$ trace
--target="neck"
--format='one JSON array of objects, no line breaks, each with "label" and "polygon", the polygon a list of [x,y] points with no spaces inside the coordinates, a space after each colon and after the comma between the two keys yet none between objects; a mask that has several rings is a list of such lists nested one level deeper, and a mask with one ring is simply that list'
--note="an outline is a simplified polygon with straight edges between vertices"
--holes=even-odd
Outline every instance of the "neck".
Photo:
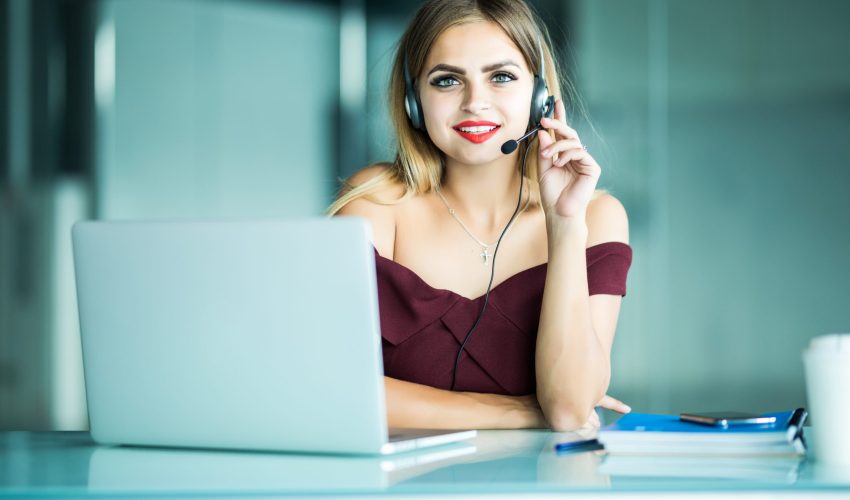
[{"label": "neck", "polygon": [[[488,232],[502,228],[516,208],[520,185],[520,175],[516,167],[516,155],[508,155],[494,162],[483,165],[470,165],[447,162],[441,190],[454,210],[469,224]],[[529,186],[525,182],[521,204],[525,203]]]}]

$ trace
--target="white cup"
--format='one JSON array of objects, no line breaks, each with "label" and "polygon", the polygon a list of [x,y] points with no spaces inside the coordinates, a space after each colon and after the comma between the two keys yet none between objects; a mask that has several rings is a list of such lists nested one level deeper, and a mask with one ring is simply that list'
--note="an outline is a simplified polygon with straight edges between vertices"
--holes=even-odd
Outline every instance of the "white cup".
[{"label": "white cup", "polygon": [[813,338],[803,354],[808,404],[815,429],[814,436],[814,452],[817,463],[837,465],[850,465],[850,334],[830,334]]}]

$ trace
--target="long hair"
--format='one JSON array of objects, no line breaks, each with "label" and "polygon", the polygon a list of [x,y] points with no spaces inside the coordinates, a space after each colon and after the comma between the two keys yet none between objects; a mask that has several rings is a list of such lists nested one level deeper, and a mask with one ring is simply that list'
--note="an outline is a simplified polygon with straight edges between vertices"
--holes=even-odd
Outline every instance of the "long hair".
[{"label": "long hair", "polygon": [[[573,87],[562,75],[552,51],[550,38],[546,27],[523,0],[429,0],[422,5],[400,39],[393,63],[388,92],[390,117],[397,135],[397,153],[393,163],[379,163],[387,168],[364,183],[354,186],[345,181],[338,198],[328,209],[328,214],[333,215],[352,200],[362,197],[379,204],[396,204],[418,194],[423,194],[440,186],[444,168],[443,153],[435,146],[426,132],[413,128],[406,115],[404,66],[406,57],[411,75],[419,75],[423,69],[428,52],[439,35],[450,27],[478,21],[487,21],[497,24],[520,50],[528,66],[535,74],[539,74],[541,53],[545,60],[546,75],[539,75],[545,79],[550,94],[561,100],[561,82],[568,90]],[[537,148],[536,141],[526,141],[518,150],[517,171],[521,166],[520,159],[528,146],[533,149],[528,152],[527,173],[532,200],[539,201]],[[378,199],[375,195],[391,185],[403,185],[403,194],[394,200]]]}]

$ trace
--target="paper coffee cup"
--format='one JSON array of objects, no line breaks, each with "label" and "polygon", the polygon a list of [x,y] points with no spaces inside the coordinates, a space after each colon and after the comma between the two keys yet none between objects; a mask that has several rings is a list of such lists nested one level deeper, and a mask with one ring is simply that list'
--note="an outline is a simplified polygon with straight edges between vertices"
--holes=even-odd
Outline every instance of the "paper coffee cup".
[{"label": "paper coffee cup", "polygon": [[813,338],[803,354],[808,405],[814,428],[814,455],[818,463],[837,465],[850,465],[850,387],[850,334],[830,334]]}]

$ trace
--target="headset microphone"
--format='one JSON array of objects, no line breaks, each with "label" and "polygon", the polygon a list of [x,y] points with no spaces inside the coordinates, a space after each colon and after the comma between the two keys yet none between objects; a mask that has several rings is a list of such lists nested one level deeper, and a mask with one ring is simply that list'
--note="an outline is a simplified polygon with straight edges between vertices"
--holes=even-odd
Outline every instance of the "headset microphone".
[{"label": "headset microphone", "polygon": [[501,152],[504,154],[510,154],[516,150],[520,142],[521,142],[527,139],[542,128],[542,125],[538,124],[537,126],[520,138],[516,140],[510,140],[505,142],[501,147]]},{"label": "headset microphone", "polygon": [[[510,140],[504,143],[501,147],[501,152],[504,154],[509,154],[516,150],[520,142],[529,138],[538,131],[542,129],[542,125],[538,122],[535,127],[530,131],[517,140]],[[549,96],[546,101],[542,114],[546,117],[550,117],[554,106],[554,96]]]}]

